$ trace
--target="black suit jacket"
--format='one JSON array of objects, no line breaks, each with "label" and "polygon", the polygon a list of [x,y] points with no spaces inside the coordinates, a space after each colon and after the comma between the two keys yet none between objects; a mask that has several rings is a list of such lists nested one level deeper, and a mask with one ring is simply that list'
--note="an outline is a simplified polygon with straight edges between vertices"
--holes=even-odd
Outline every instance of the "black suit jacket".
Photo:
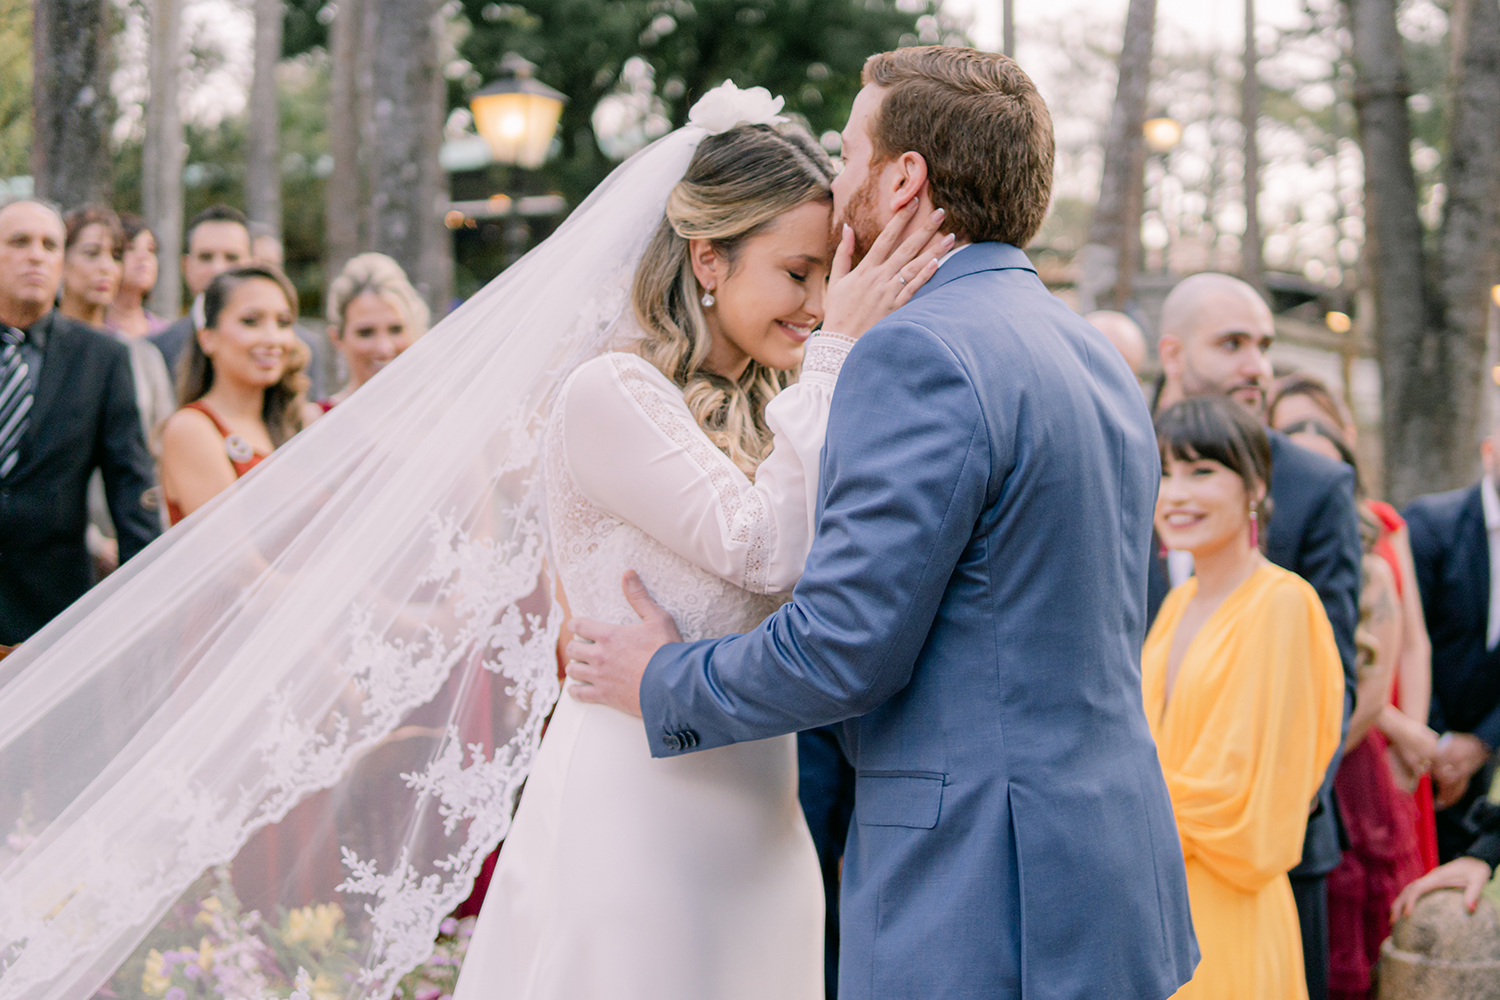
[{"label": "black suit jacket", "polygon": [[1434,730],[1472,733],[1493,748],[1500,747],[1500,652],[1486,649],[1491,580],[1488,539],[1479,484],[1470,488],[1418,498],[1403,512],[1408,524],[1418,585],[1432,645],[1433,698],[1429,723]]},{"label": "black suit jacket", "polygon": [[[1268,431],[1272,454],[1271,511],[1264,549],[1270,561],[1303,577],[1318,592],[1334,632],[1344,670],[1346,685],[1344,724],[1346,732],[1357,682],[1354,635],[1358,619],[1361,554],[1358,514],[1353,495],[1354,470],[1301,447],[1279,432]],[[1314,877],[1329,872],[1340,862],[1339,827],[1332,796],[1332,784],[1342,753],[1331,762],[1320,795],[1320,807],[1309,821],[1302,862],[1291,874]],[[1148,615],[1153,622],[1170,585],[1163,559],[1151,559],[1148,582]]]},{"label": "black suit jacket", "polygon": [[83,539],[87,520],[87,485],[93,469],[101,469],[123,563],[160,534],[158,515],[144,496],[154,483],[153,464],[143,438],[136,404],[128,348],[107,335],[54,312],[42,319],[46,341],[27,431],[21,441],[17,466],[0,484],[0,644],[12,645],[29,637],[90,588],[93,572]]},{"label": "black suit jacket", "polygon": [[148,340],[160,350],[172,376],[174,387],[176,383],[178,361],[190,338],[195,335],[195,328],[191,313],[180,318],[155,334],[149,336]]}]

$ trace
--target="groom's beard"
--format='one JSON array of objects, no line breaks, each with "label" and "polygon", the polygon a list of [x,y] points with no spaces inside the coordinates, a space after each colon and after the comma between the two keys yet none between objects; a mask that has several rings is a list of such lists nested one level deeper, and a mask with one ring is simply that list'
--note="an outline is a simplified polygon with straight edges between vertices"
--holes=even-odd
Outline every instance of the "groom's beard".
[{"label": "groom's beard", "polygon": [[853,264],[857,265],[869,251],[873,243],[879,236],[882,228],[876,220],[876,206],[877,198],[873,175],[852,195],[841,216],[835,223],[835,241],[841,238],[842,225],[848,224],[853,231],[855,240],[853,258]]}]

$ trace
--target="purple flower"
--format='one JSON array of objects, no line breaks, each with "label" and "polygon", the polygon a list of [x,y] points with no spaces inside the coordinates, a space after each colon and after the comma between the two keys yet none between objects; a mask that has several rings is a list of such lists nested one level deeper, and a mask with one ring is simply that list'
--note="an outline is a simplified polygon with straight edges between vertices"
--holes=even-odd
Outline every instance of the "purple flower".
[{"label": "purple flower", "polygon": [[181,987],[174,986],[168,989],[164,995],[163,1000],[186,1000],[187,994]]},{"label": "purple flower", "polygon": [[446,935],[452,935],[456,932],[458,925],[458,921],[450,916],[441,922],[439,929],[440,933]]},{"label": "purple flower", "polygon": [[437,1000],[441,995],[441,989],[434,987],[430,987],[426,989],[418,990],[415,995],[415,1000]]},{"label": "purple flower", "polygon": [[202,975],[202,969],[195,961],[186,965],[183,971],[185,976],[190,980],[197,981]]}]

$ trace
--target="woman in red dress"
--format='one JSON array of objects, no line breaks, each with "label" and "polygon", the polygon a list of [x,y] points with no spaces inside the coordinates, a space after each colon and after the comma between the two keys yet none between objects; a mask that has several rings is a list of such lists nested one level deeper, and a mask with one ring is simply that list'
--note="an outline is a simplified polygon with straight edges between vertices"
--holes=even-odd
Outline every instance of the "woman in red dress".
[{"label": "woman in red dress", "polygon": [[[1336,1000],[1370,997],[1372,971],[1389,928],[1389,907],[1403,886],[1436,865],[1436,846],[1430,782],[1426,774],[1436,749],[1436,735],[1425,724],[1430,693],[1430,649],[1418,599],[1404,521],[1386,504],[1361,498],[1360,508],[1366,537],[1365,584],[1361,598],[1361,642],[1370,670],[1361,670],[1361,690],[1334,788],[1351,845],[1339,867],[1329,876],[1330,994]],[[1281,382],[1270,410],[1271,423],[1300,445],[1357,468],[1351,445],[1352,420],[1320,381],[1299,374]]]},{"label": "woman in red dress", "polygon": [[294,332],[296,292],[282,272],[266,264],[236,268],[215,278],[204,295],[205,327],[188,344],[178,367],[178,398],[185,404],[167,420],[162,430],[161,479],[171,523],[176,524],[236,481],[321,413],[302,398],[308,380],[301,374],[309,354]]}]

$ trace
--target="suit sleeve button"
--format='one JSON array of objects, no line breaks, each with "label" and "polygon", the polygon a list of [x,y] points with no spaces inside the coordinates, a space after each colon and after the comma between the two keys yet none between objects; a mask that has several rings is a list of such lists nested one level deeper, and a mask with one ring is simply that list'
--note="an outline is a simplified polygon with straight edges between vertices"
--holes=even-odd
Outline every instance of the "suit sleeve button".
[{"label": "suit sleeve button", "polygon": [[669,750],[678,751],[682,749],[681,739],[677,734],[669,733],[662,736],[663,743]]}]

